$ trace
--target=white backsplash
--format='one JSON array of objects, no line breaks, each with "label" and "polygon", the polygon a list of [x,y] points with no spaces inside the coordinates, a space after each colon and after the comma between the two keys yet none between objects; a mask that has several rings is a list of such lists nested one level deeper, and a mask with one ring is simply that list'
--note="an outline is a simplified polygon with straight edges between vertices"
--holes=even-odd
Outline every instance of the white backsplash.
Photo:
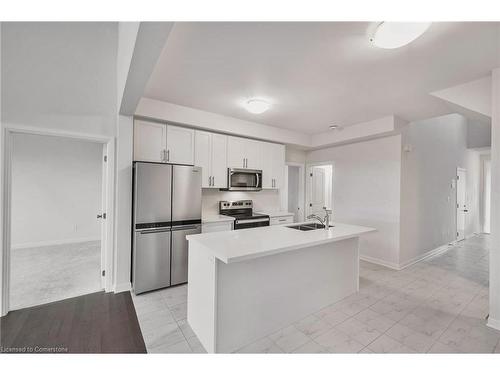
[{"label": "white backsplash", "polygon": [[251,199],[254,204],[254,211],[258,212],[263,210],[271,212],[274,211],[280,211],[280,195],[278,191],[274,190],[262,190],[258,192],[243,192],[221,191],[214,189],[202,189],[202,215],[207,216],[207,215],[218,214],[218,202],[222,200],[230,201],[235,200]]}]

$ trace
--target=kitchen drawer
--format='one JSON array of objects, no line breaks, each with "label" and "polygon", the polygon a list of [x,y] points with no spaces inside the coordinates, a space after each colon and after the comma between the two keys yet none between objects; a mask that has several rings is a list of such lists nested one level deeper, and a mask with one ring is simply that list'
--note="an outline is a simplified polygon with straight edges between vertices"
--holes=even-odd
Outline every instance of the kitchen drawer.
[{"label": "kitchen drawer", "polygon": [[290,224],[294,222],[293,217],[293,215],[289,216],[273,217],[270,218],[270,225],[275,225]]},{"label": "kitchen drawer", "polygon": [[202,223],[202,233],[218,232],[223,231],[228,231],[233,230],[233,222],[229,222],[225,221],[225,222]]}]

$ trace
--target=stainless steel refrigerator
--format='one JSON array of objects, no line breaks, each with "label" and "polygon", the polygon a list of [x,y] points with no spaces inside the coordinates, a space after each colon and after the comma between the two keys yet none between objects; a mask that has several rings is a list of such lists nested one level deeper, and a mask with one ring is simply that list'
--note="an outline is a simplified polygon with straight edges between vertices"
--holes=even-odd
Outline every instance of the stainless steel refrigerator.
[{"label": "stainless steel refrigerator", "polygon": [[138,294],[149,291],[187,282],[188,244],[185,235],[201,233],[201,168],[192,166],[137,162],[134,165],[133,245],[132,281],[134,293]]}]

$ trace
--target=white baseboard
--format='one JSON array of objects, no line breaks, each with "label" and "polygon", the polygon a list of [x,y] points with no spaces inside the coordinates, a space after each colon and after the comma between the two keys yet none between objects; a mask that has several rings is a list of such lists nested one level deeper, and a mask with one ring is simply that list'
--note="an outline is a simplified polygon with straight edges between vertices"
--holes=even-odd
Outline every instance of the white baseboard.
[{"label": "white baseboard", "polygon": [[360,255],[360,259],[367,262],[383,266],[396,270],[399,270],[399,266],[397,263],[389,262],[382,260],[381,259],[363,255]]},{"label": "white baseboard", "polygon": [[443,253],[449,250],[454,244],[452,243],[450,244],[446,244],[434,249],[427,252],[411,259],[410,260],[399,265],[399,269],[401,270],[426,259]]},{"label": "white baseboard", "polygon": [[129,282],[124,283],[116,284],[114,288],[114,293],[118,293],[128,291],[132,290],[131,289],[131,283]]},{"label": "white baseboard", "polygon": [[365,261],[387,267],[391,269],[398,270],[402,270],[414,264],[424,260],[428,258],[445,252],[449,250],[453,245],[453,243],[444,245],[413,258],[408,261],[399,264],[363,255],[360,255],[360,259]]},{"label": "white baseboard", "polygon": [[10,245],[12,250],[29,248],[38,247],[50,246],[67,244],[78,243],[88,242],[95,241],[100,241],[100,237],[85,237],[81,238],[77,238],[58,240],[43,241],[35,242],[30,242]]},{"label": "white baseboard", "polygon": [[500,332],[500,320],[494,319],[493,320],[490,316],[487,321],[487,326],[496,330],[499,330]]}]

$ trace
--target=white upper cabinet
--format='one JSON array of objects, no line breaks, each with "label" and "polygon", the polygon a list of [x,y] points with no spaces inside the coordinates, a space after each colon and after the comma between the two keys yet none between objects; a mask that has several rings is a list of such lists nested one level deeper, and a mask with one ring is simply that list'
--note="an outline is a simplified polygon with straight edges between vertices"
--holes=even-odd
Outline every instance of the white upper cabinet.
[{"label": "white upper cabinet", "polygon": [[246,168],[251,169],[262,169],[262,163],[261,146],[263,142],[256,141],[252,140],[246,140]]},{"label": "white upper cabinet", "polygon": [[134,123],[134,160],[138,161],[157,162],[163,162],[166,156],[166,131],[167,125],[159,123],[136,120]]},{"label": "white upper cabinet", "polygon": [[202,167],[202,175],[203,177],[202,188],[227,188],[227,136],[219,134],[202,131],[195,131],[195,165]]},{"label": "white upper cabinet", "polygon": [[134,161],[161,162],[194,165],[194,130],[187,128],[159,123],[139,120],[134,120]]},{"label": "white upper cabinet", "polygon": [[265,189],[278,189],[282,188],[285,160],[285,148],[283,145],[261,142],[262,155],[263,187]]},{"label": "white upper cabinet", "polygon": [[228,167],[233,168],[245,168],[246,160],[246,156],[245,149],[246,139],[237,137],[227,136],[227,161]]},{"label": "white upper cabinet", "polygon": [[279,189],[282,185],[285,161],[285,149],[283,145],[276,144],[220,134],[161,123],[139,120],[134,121],[134,161],[158,162],[191,165],[196,165],[202,168],[202,188],[227,188],[227,168],[263,169],[263,189]]},{"label": "white upper cabinet", "polygon": [[219,188],[227,188],[227,136],[213,133],[211,139],[212,137],[211,148],[211,165],[212,183],[212,187]]},{"label": "white upper cabinet", "polygon": [[194,130],[187,128],[177,126],[167,125],[167,135],[166,139],[167,149],[166,161],[169,163],[182,164],[194,165]]},{"label": "white upper cabinet", "polygon": [[228,144],[227,161],[228,167],[235,168],[261,169],[261,142],[248,139],[230,136],[228,139]]},{"label": "white upper cabinet", "polygon": [[202,187],[205,188],[211,187],[211,173],[210,168],[211,162],[211,133],[206,132],[202,131],[195,131],[195,165],[202,168]]}]

